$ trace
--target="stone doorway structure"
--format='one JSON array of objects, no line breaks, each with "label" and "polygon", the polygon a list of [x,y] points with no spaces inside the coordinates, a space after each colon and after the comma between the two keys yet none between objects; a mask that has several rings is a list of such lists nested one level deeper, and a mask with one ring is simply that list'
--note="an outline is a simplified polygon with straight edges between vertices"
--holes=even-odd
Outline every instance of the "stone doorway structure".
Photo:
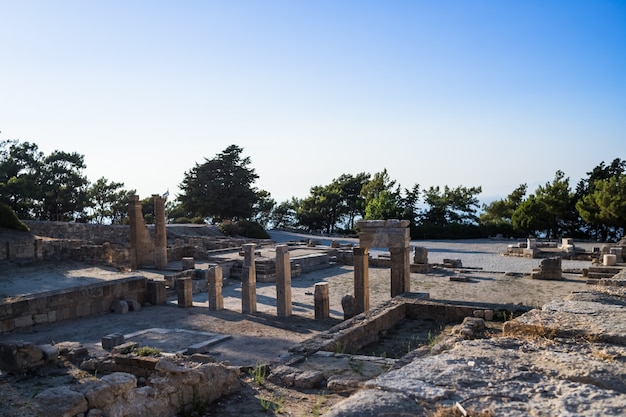
[{"label": "stone doorway structure", "polygon": [[369,248],[388,248],[391,255],[391,298],[410,291],[410,231],[409,227],[410,221],[406,220],[363,220],[356,223],[359,229],[359,247],[353,249],[354,267],[354,281],[355,315],[369,310]]}]

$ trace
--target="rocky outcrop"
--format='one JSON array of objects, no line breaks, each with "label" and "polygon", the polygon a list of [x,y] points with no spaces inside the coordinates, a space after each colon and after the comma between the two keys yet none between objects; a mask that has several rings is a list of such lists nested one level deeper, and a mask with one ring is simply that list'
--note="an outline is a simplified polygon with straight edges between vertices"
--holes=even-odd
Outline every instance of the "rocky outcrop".
[{"label": "rocky outcrop", "polygon": [[501,336],[481,339],[461,340],[457,336],[431,349],[431,354],[419,356],[409,363],[367,382],[363,390],[332,407],[325,417],[380,415],[386,413],[392,415],[422,415],[425,409],[431,411],[443,407],[457,407],[469,411],[471,416],[479,414],[517,416],[539,415],[621,416],[626,413],[626,303],[623,288],[598,288],[593,291],[574,293],[562,300],[551,302],[505,323]]}]

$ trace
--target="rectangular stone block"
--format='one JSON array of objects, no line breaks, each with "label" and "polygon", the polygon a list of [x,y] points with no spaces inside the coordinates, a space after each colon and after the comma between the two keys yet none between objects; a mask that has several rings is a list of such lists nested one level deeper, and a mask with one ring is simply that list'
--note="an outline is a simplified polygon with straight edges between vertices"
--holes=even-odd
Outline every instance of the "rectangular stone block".
[{"label": "rectangular stone block", "polygon": [[183,278],[176,279],[176,287],[178,302],[178,307],[184,308],[193,307],[193,301],[192,280],[188,277]]},{"label": "rectangular stone block", "polygon": [[167,302],[166,285],[166,281],[161,281],[149,280],[147,283],[147,295],[146,293],[147,302],[153,305],[162,305]]},{"label": "rectangular stone block", "polygon": [[325,283],[316,283],[314,286],[314,300],[315,320],[324,320],[330,318],[329,291],[329,284],[324,282]]},{"label": "rectangular stone block", "polygon": [[123,334],[119,333],[114,333],[104,336],[101,340],[102,348],[105,350],[110,351],[116,346],[121,345],[125,343],[125,339]]},{"label": "rectangular stone block", "polygon": [[29,327],[34,325],[33,320],[31,315],[16,317],[14,321],[15,328]]}]

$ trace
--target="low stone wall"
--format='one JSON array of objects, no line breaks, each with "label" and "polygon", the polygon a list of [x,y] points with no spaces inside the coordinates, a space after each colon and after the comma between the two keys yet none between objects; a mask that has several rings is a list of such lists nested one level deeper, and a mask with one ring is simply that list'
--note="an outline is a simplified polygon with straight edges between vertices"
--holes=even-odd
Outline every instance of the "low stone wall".
[{"label": "low stone wall", "polygon": [[28,296],[12,302],[0,303],[0,333],[7,333],[17,329],[29,327],[38,324],[49,323],[100,314],[109,311],[113,301],[124,299],[132,299],[142,303],[146,300],[147,278],[140,276],[126,278],[88,285],[76,288],[57,290],[30,297]]},{"label": "low stone wall", "polygon": [[445,323],[460,323],[465,317],[484,317],[484,311],[491,311],[494,321],[521,315],[531,309],[528,307],[511,305],[476,303],[445,303],[428,300],[428,293],[416,293],[398,296],[382,304],[341,323],[292,349],[293,357],[292,362],[299,361],[315,352],[322,351],[334,352],[339,349],[348,353],[355,353],[363,347],[379,339],[380,335],[405,320],[426,319],[432,319]]},{"label": "low stone wall", "polygon": [[225,395],[232,394],[240,390],[239,374],[237,370],[217,364],[202,364],[192,369],[174,364],[165,359],[161,359],[154,366],[158,374],[147,378],[144,386],[139,386],[137,377],[129,373],[117,372],[98,379],[78,384],[61,386],[43,391],[35,396],[35,403],[40,415],[57,416],[95,415],[100,416],[142,416],[165,417],[176,415],[195,415],[203,405],[210,403]]},{"label": "low stone wall", "polygon": [[124,244],[128,245],[130,240],[129,225],[106,225],[82,223],[55,222],[47,221],[24,221],[33,235],[59,239],[66,239],[81,240],[95,244],[102,244],[106,242]]},{"label": "low stone wall", "polygon": [[302,256],[294,257],[291,259],[292,263],[299,264],[301,269],[301,272],[304,273],[329,267],[330,265],[330,256],[328,253],[324,252],[325,253],[313,254]]}]

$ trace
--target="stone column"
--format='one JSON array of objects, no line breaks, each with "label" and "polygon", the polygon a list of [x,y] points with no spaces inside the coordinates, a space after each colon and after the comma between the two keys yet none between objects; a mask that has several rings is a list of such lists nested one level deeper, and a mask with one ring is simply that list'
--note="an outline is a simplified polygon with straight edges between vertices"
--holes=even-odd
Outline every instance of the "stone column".
[{"label": "stone column", "polygon": [[185,308],[193,306],[193,300],[192,281],[190,277],[184,277],[176,280],[176,287],[178,302],[178,307]]},{"label": "stone column", "polygon": [[129,202],[129,209],[128,213],[129,217],[130,235],[130,247],[131,269],[137,269],[141,259],[139,246],[140,242],[140,231],[142,215],[141,204],[137,195],[131,195]]},{"label": "stone column", "polygon": [[246,314],[251,313],[257,313],[256,290],[256,274],[254,254],[254,249],[256,248],[256,244],[245,244],[242,245],[244,252],[244,260],[241,279],[242,281],[242,313]]},{"label": "stone column", "polygon": [[161,305],[166,304],[167,300],[166,286],[166,282],[162,281],[148,280],[147,283],[146,295],[149,303],[153,305]]},{"label": "stone column", "polygon": [[370,309],[369,280],[369,259],[368,248],[355,247],[353,250],[354,276],[354,292],[355,304],[354,315],[359,314]]},{"label": "stone column", "polygon": [[289,250],[287,245],[276,245],[276,280],[277,302],[277,317],[287,317],[292,315],[292,303],[291,280],[291,270]]},{"label": "stone column", "polygon": [[410,247],[409,246],[402,248],[390,248],[391,258],[391,298],[406,292],[410,292]]},{"label": "stone column", "polygon": [[314,300],[315,320],[324,320],[330,318],[329,291],[329,287],[328,283],[324,282],[322,283],[316,283],[314,286]]},{"label": "stone column", "polygon": [[224,302],[222,288],[222,282],[223,278],[221,266],[217,265],[208,270],[208,296],[209,310],[213,311],[222,310],[224,309]]},{"label": "stone column", "polygon": [[183,271],[188,270],[195,269],[195,259],[192,257],[183,257],[181,260],[182,269]]},{"label": "stone column", "polygon": [[155,215],[154,219],[155,225],[155,263],[157,269],[165,269],[168,263],[167,254],[166,222],[165,215],[165,201],[159,194],[153,195],[154,203],[154,211]]}]

